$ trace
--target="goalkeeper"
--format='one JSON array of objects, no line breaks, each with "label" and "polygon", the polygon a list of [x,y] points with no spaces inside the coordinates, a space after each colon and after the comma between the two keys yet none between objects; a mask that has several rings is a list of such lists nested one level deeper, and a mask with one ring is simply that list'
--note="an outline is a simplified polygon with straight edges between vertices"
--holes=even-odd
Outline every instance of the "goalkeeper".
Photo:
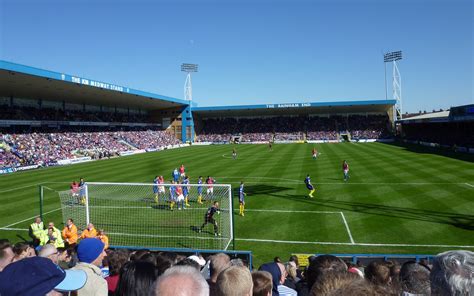
[{"label": "goalkeeper", "polygon": [[218,228],[217,221],[213,218],[215,213],[220,214],[219,208],[219,204],[216,200],[210,208],[209,207],[205,215],[204,220],[205,220],[203,224],[198,231],[199,233],[202,232],[203,229],[208,223],[213,224],[214,228],[214,234],[215,236],[219,236],[222,235],[218,232]]}]

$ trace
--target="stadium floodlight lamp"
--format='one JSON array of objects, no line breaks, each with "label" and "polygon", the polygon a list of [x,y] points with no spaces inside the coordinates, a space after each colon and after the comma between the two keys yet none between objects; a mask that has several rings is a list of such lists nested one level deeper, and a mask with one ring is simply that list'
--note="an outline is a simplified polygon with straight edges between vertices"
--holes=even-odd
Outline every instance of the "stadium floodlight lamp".
[{"label": "stadium floodlight lamp", "polygon": [[403,59],[402,58],[402,51],[396,51],[394,52],[385,53],[384,56],[384,62],[391,62],[399,60]]},{"label": "stadium floodlight lamp", "polygon": [[194,64],[184,63],[181,66],[181,71],[189,73],[194,72],[198,72],[198,64]]}]

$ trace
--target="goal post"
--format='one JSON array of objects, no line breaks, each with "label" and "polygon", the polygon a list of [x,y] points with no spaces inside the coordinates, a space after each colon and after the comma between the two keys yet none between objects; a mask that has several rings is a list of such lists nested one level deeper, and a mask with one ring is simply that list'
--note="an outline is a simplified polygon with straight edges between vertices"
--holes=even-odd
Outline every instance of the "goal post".
[{"label": "goal post", "polygon": [[[59,192],[63,221],[72,218],[79,230],[85,229],[88,223],[93,223],[96,229],[103,229],[109,237],[111,245],[120,246],[172,248],[185,249],[198,249],[227,250],[233,243],[234,236],[233,227],[233,215],[232,192],[231,186],[226,184],[175,184],[123,183],[94,182],[88,182],[76,192],[69,190]],[[213,215],[213,219],[205,219],[208,208],[212,206],[215,202],[219,202],[219,211]],[[181,191],[188,196],[188,205],[178,195]],[[200,194],[203,200],[201,205],[198,198]]]}]

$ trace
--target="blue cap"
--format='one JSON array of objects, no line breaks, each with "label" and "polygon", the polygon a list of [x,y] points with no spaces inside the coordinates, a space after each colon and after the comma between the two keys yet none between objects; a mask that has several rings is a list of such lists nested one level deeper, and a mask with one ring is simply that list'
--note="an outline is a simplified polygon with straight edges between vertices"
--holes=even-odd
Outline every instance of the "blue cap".
[{"label": "blue cap", "polygon": [[97,238],[88,238],[81,240],[77,248],[77,255],[80,262],[91,263],[100,256],[100,255],[103,251],[105,246],[104,243]]},{"label": "blue cap", "polygon": [[18,261],[8,265],[0,274],[0,295],[43,295],[53,290],[64,292],[75,291],[83,287],[87,280],[87,276],[85,272],[81,270],[63,270],[49,259],[40,257],[30,257]]}]

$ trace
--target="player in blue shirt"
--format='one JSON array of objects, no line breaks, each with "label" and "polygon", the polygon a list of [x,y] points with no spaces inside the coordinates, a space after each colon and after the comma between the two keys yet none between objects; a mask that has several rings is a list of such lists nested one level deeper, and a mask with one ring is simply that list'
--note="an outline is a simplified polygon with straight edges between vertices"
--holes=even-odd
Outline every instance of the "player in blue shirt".
[{"label": "player in blue shirt", "polygon": [[179,173],[177,168],[176,167],[172,173],[172,177],[174,182],[179,182],[180,174],[181,173]]},{"label": "player in blue shirt", "polygon": [[189,183],[189,177],[187,176],[185,176],[182,182],[183,186],[182,185],[183,190],[183,194],[185,199],[185,206],[188,207],[191,205],[188,203],[188,199],[190,188],[188,185]]},{"label": "player in blue shirt", "polygon": [[239,205],[240,209],[239,211],[239,215],[244,216],[245,204],[245,198],[246,194],[244,191],[244,183],[242,180],[239,189]]},{"label": "player in blue shirt", "polygon": [[86,191],[85,182],[83,178],[80,178],[79,187],[79,193],[80,203],[83,205],[87,204],[86,203]]},{"label": "player in blue shirt", "polygon": [[203,183],[202,176],[199,176],[197,184],[200,185],[197,188],[198,194],[198,198],[197,202],[200,204],[203,204],[202,199],[202,194],[203,190],[202,185]]},{"label": "player in blue shirt", "polygon": [[207,211],[204,218],[205,220],[203,224],[198,231],[199,233],[202,232],[203,229],[208,223],[213,224],[214,228],[214,234],[215,236],[219,236],[221,235],[218,231],[218,226],[217,221],[213,218],[215,213],[220,214],[219,208],[219,204],[216,200],[213,204]]},{"label": "player in blue shirt", "polygon": [[313,194],[315,190],[314,186],[311,184],[310,175],[308,174],[304,181],[308,190],[310,190],[310,193],[307,195],[312,198],[314,197]]},{"label": "player in blue shirt", "polygon": [[175,204],[177,196],[176,195],[176,188],[175,183],[173,180],[172,183],[173,185],[171,185],[169,190],[170,194],[170,210],[173,211],[173,208]]},{"label": "player in blue shirt", "polygon": [[158,187],[159,182],[159,178],[160,177],[156,176],[153,181],[154,185],[153,186],[153,191],[155,199],[155,203],[158,204],[159,204],[159,185]]}]

